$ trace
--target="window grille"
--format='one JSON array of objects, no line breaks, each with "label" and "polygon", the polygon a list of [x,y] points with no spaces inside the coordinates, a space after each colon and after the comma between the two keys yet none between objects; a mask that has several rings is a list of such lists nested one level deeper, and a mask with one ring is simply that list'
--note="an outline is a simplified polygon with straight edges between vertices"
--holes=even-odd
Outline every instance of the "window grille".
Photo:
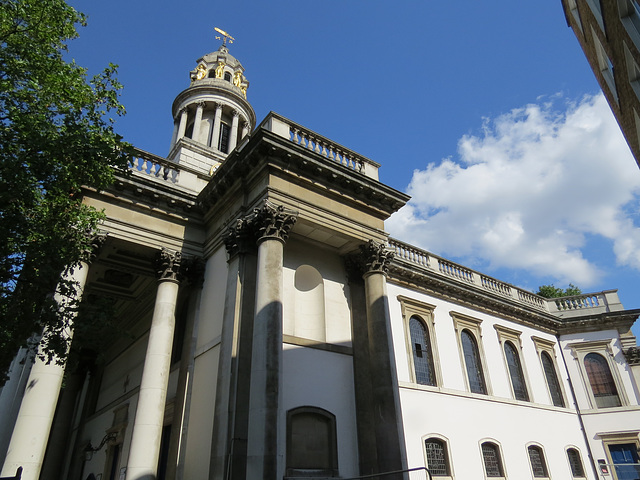
[{"label": "window grille", "polygon": [[616,407],[621,405],[620,399],[610,370],[606,360],[602,355],[595,353],[589,353],[584,358],[584,362],[585,368],[596,404],[598,408]]},{"label": "window grille", "polygon": [[482,452],[485,470],[487,477],[503,477],[504,475],[500,457],[499,452],[497,445],[487,442],[482,444]]},{"label": "window grille", "polygon": [[554,405],[560,407],[564,407],[565,405],[562,393],[558,379],[553,361],[547,352],[541,352],[541,359],[546,380],[553,404]]},{"label": "window grille", "polygon": [[461,332],[461,340],[466,370],[469,383],[470,391],[474,393],[487,394],[487,390],[483,372],[477,343],[475,337],[466,329]]},{"label": "window grille", "polygon": [[524,375],[522,367],[518,353],[514,345],[510,342],[505,342],[504,346],[504,350],[515,398],[519,400],[528,401],[529,398]]},{"label": "window grille", "polygon": [[409,325],[413,354],[414,368],[415,372],[416,382],[420,384],[436,386],[435,380],[433,359],[430,340],[428,332],[423,323],[417,317],[411,317]]},{"label": "window grille", "polygon": [[571,448],[567,450],[567,454],[573,478],[585,478],[585,474],[584,469],[579,452],[575,448]]},{"label": "window grille", "polygon": [[544,455],[542,449],[536,446],[530,446],[528,449],[529,456],[534,478],[547,478],[548,474],[544,459]]},{"label": "window grille", "polygon": [[425,446],[428,468],[432,476],[450,476],[445,442],[441,440],[433,438],[425,440]]}]

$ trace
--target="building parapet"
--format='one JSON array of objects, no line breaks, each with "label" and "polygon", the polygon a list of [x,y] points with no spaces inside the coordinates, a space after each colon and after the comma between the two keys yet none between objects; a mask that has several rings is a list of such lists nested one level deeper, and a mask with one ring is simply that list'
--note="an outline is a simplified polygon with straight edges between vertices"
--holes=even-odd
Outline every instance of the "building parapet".
[{"label": "building parapet", "polygon": [[624,310],[617,294],[617,290],[609,290],[601,292],[549,299],[493,278],[426,251],[395,239],[389,239],[389,246],[394,251],[395,257],[430,271],[466,285],[471,285],[524,305],[562,318],[582,316],[582,315],[604,313]]},{"label": "building parapet", "polygon": [[378,174],[379,164],[300,125],[273,112],[270,112],[258,128],[263,128],[287,139],[292,142],[357,172],[365,175],[376,180],[379,180]]},{"label": "building parapet", "polygon": [[552,313],[565,318],[568,317],[584,315],[587,310],[589,314],[604,313],[624,310],[620,301],[616,290],[606,290],[606,291],[548,299],[549,311]]}]

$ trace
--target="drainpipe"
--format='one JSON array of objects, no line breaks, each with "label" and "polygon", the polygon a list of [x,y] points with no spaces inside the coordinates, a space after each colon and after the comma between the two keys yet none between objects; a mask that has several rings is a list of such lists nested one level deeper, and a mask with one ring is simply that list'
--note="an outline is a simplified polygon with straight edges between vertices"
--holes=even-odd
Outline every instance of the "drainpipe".
[{"label": "drainpipe", "polygon": [[600,478],[599,475],[586,431],[576,396],[572,380],[569,373],[564,351],[560,342],[560,337],[557,333],[556,336],[560,350],[572,397],[582,433],[586,446],[590,464],[593,470],[596,479]]}]

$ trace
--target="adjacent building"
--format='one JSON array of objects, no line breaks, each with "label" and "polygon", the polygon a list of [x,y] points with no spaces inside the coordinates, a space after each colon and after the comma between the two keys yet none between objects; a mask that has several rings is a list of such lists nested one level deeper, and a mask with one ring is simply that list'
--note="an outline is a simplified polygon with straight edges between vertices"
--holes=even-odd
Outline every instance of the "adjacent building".
[{"label": "adjacent building", "polygon": [[575,34],[622,130],[636,161],[640,166],[640,3],[636,0],[561,0],[564,10],[567,22]]},{"label": "adjacent building", "polygon": [[10,379],[0,393],[0,455],[3,477],[24,468],[22,479],[100,480],[341,478],[438,479],[531,478],[624,480],[638,477],[640,418],[640,356],[630,329],[640,310],[624,310],[614,290],[551,301],[387,236],[383,222],[410,198],[379,181],[379,164],[273,112],[258,125],[246,97],[248,84],[242,64],[224,47],[197,60],[189,86],[173,101],[174,133],[167,158],[142,151],[109,191],[84,191],[86,203],[105,210],[107,218],[96,241],[95,258],[74,270],[84,301],[108,312],[119,334],[105,328],[64,366],[31,363],[21,351],[11,367]]}]

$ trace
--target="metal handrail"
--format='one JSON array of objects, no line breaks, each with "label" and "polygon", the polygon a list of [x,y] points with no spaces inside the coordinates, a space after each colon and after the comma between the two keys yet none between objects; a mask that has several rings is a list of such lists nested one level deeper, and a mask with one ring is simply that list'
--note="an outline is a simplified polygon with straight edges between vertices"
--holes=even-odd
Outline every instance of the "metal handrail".
[{"label": "metal handrail", "polygon": [[359,476],[355,477],[344,478],[341,480],[356,480],[370,478],[378,477],[396,474],[401,473],[405,473],[422,470],[426,471],[430,480],[433,480],[430,471],[425,467],[416,467],[414,468],[385,472],[378,473]]}]

